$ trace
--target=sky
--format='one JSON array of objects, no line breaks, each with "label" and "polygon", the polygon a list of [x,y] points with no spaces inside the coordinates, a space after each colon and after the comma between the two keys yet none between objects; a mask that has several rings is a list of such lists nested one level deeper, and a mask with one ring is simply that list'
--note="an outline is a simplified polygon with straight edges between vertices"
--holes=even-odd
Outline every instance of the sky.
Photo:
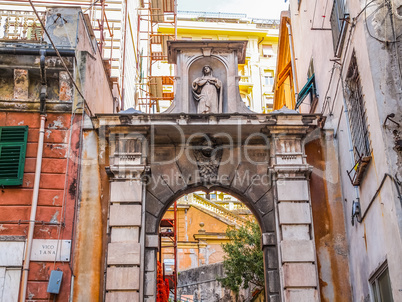
[{"label": "sky", "polygon": [[280,12],[288,9],[289,1],[285,4],[285,0],[178,0],[178,11],[191,11],[214,12],[225,12],[247,14],[247,17],[251,18],[280,19]]}]

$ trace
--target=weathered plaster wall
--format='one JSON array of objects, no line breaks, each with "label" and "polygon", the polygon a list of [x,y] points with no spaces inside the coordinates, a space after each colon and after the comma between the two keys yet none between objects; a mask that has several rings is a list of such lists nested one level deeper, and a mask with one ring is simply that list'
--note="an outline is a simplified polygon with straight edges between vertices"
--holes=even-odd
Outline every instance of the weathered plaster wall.
[{"label": "weathered plaster wall", "polygon": [[[72,159],[78,158],[78,152],[77,143],[79,139],[79,132],[74,131],[70,142],[70,133],[71,113],[48,113],[45,128],[44,149],[37,215],[36,219],[39,223],[35,226],[34,239],[72,239],[73,216],[77,181],[77,161],[72,160],[68,161],[68,156]],[[28,223],[31,207],[38,141],[40,120],[39,113],[30,113],[7,111],[0,112],[0,126],[29,125],[28,140],[24,173],[23,185],[19,187],[4,187],[0,192],[0,235],[15,236],[26,236],[28,231]],[[68,301],[70,289],[71,270],[69,263],[55,262],[31,262],[29,271],[27,297],[33,301],[39,299],[47,299],[51,297],[46,291],[51,270],[58,269],[63,271],[64,277],[61,289],[61,294],[56,301]],[[49,221],[56,225],[48,225]],[[60,223],[65,223],[60,229]],[[70,146],[70,155],[67,154]]]},{"label": "weathered plaster wall", "polygon": [[[331,29],[329,18],[332,8],[329,4],[325,12],[325,3],[318,3],[314,10],[315,1],[302,1],[298,10],[298,1],[292,0],[291,5],[292,25],[299,89],[304,85],[310,59],[314,59],[315,76],[319,97],[317,112],[321,112],[324,103],[328,101],[323,113],[327,116],[325,128],[334,130],[334,137],[337,141],[342,192],[344,203],[345,223],[349,249],[350,273],[353,300],[369,299],[370,293],[369,279],[383,261],[387,260],[389,269],[394,300],[402,299],[400,288],[402,273],[398,267],[402,260],[401,221],[401,204],[397,197],[394,184],[388,178],[368,212],[362,224],[351,225],[350,220],[353,201],[360,200],[362,214],[366,210],[386,172],[392,175],[400,172],[400,151],[396,151],[395,143],[398,139],[399,133],[396,125],[388,121],[386,128],[382,127],[386,117],[389,113],[395,113],[395,120],[399,123],[401,114],[400,68],[398,67],[400,54],[400,42],[385,44],[377,41],[368,34],[366,25],[366,13],[362,10],[365,5],[364,1],[346,1],[346,7],[351,16],[341,57],[336,64],[330,60],[334,57]],[[354,164],[348,119],[348,115],[344,101],[343,83],[353,51],[355,51],[363,93],[363,97],[372,152],[372,158],[360,187],[354,188],[345,172],[352,168]],[[368,18],[367,25],[371,33],[380,34],[386,27],[389,35],[391,26]],[[399,1],[389,1],[394,10],[395,31],[400,31],[400,19],[395,13]],[[368,17],[372,11],[382,1],[374,1],[367,11]],[[308,103],[300,109],[303,113],[310,109]]]},{"label": "weathered plaster wall", "polygon": [[103,234],[103,222],[102,217],[100,177],[98,154],[98,139],[97,134],[93,131],[87,131],[83,133],[82,152],[81,176],[79,185],[80,191],[80,197],[77,210],[77,220],[74,261],[74,273],[76,277],[74,284],[74,301],[95,301],[102,300],[102,295],[100,291],[103,274],[102,260]]},{"label": "weathered plaster wall", "polygon": [[321,297],[321,301],[351,301],[351,294],[349,274],[348,255],[348,248],[346,236],[343,203],[341,188],[339,182],[339,169],[336,148],[332,131],[326,131],[322,132],[316,131],[309,135],[312,140],[307,143],[305,147],[306,148],[307,162],[314,167],[310,179],[310,188],[312,207],[316,252],[318,264]]}]

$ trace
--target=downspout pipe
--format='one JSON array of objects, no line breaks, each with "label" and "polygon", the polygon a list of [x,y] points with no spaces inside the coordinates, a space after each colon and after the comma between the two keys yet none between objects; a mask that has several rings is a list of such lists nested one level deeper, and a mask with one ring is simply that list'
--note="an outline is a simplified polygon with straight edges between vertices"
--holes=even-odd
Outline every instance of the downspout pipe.
[{"label": "downspout pipe", "polygon": [[[291,61],[292,73],[294,90],[295,96],[295,100],[297,104],[298,97],[298,94],[296,82],[295,65],[294,52],[293,48],[292,33],[291,25],[288,23],[286,23],[286,25],[288,29],[289,44],[291,57]],[[290,108],[293,109],[295,108]]]},{"label": "downspout pipe", "polygon": [[26,302],[26,296],[28,277],[29,268],[31,256],[32,246],[35,224],[38,201],[39,189],[41,173],[42,162],[44,141],[45,130],[46,114],[46,87],[45,62],[46,50],[42,49],[40,52],[41,82],[42,85],[40,93],[40,127],[39,134],[37,155],[36,162],[35,177],[34,181],[32,201],[31,206],[31,210],[29,222],[29,227],[26,244],[21,282],[20,297],[20,302]]},{"label": "downspout pipe", "polygon": [[[33,48],[24,48],[4,47],[0,47],[0,54],[22,55],[37,55],[35,56],[41,55],[41,51],[43,51],[43,49]],[[66,57],[75,57],[75,50],[71,49],[60,49],[59,52],[61,56]],[[56,50],[52,49],[46,49],[46,55],[49,56],[57,56]]]},{"label": "downspout pipe", "polygon": [[141,216],[141,220],[140,243],[140,280],[139,297],[139,301],[144,301],[145,269],[145,246],[146,242],[145,238],[146,234],[145,230],[146,208],[146,188],[149,176],[149,168],[145,166],[145,170],[141,178],[142,184],[142,195]]}]

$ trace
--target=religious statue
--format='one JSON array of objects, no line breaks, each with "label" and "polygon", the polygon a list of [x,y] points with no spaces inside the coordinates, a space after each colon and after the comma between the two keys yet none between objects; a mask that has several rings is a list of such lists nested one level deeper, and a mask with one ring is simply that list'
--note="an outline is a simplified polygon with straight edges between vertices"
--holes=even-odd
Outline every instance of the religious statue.
[{"label": "religious statue", "polygon": [[205,65],[202,70],[204,75],[200,78],[196,78],[192,83],[193,94],[195,99],[198,103],[197,109],[197,113],[201,113],[205,114],[212,113],[222,113],[222,82],[218,79],[212,76],[212,69],[209,65]]}]

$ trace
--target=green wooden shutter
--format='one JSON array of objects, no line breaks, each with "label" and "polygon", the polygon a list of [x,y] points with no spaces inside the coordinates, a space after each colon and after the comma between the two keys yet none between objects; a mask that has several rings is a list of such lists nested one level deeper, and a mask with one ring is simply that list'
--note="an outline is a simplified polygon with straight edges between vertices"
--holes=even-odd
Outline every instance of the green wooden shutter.
[{"label": "green wooden shutter", "polygon": [[10,127],[0,127],[0,185],[21,185],[23,182],[23,176],[25,160],[28,131],[28,126],[12,126]]}]

